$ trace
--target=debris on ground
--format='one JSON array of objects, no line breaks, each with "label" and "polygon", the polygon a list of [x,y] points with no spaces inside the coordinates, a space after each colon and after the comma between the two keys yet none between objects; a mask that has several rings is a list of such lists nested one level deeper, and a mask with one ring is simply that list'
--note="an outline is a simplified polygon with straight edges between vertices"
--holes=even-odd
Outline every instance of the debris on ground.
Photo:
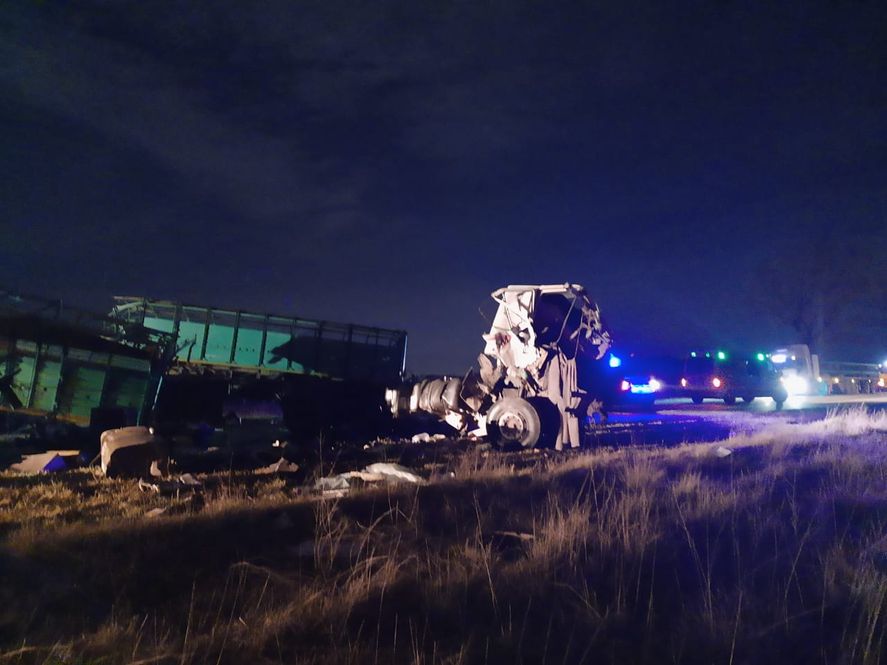
[{"label": "debris on ground", "polygon": [[425,480],[405,467],[397,464],[380,462],[369,465],[364,470],[365,473],[380,475],[384,479],[390,482],[404,481],[417,484],[423,484]]},{"label": "debris on ground", "polygon": [[[108,430],[101,434],[101,470],[109,477],[145,477],[150,475],[164,475],[168,464],[168,458],[160,442],[149,428],[141,426],[134,426]],[[152,464],[156,472],[152,474]]]},{"label": "debris on ground", "polygon": [[159,480],[151,482],[139,478],[138,485],[139,489],[144,492],[153,492],[162,495],[177,495],[184,490],[194,491],[203,488],[203,483],[195,478],[189,473],[187,473],[170,480]]},{"label": "debris on ground", "polygon": [[325,492],[330,491],[347,491],[350,487],[348,480],[343,474],[335,476],[317,478],[313,489]]},{"label": "debris on ground", "polygon": [[299,471],[300,467],[299,465],[282,457],[278,461],[264,467],[258,468],[253,472],[257,474],[284,474],[295,473]]},{"label": "debris on ground", "polygon": [[320,478],[315,482],[314,489],[320,491],[326,496],[342,496],[352,488],[351,481],[358,480],[368,483],[386,482],[390,483],[405,482],[417,484],[425,484],[425,479],[403,466],[398,464],[381,462],[368,465],[362,470],[352,471]]},{"label": "debris on ground", "polygon": [[205,506],[205,499],[199,494],[193,494],[184,499],[173,503],[167,506],[154,508],[146,512],[145,516],[151,518],[163,516],[170,516],[196,512],[200,511]]},{"label": "debris on ground", "polygon": [[31,424],[22,427],[12,432],[0,434],[0,445],[19,445],[30,442],[38,438],[39,436],[36,426]]},{"label": "debris on ground", "polygon": [[727,457],[731,455],[733,451],[723,446],[717,446],[714,451],[714,455],[719,458],[723,458]]},{"label": "debris on ground", "polygon": [[446,435],[438,433],[433,435],[426,432],[422,432],[411,437],[411,443],[428,443],[442,441],[448,438]]},{"label": "debris on ground", "polygon": [[80,450],[51,450],[44,453],[24,455],[22,461],[10,466],[10,470],[27,474],[59,472],[80,466]]}]

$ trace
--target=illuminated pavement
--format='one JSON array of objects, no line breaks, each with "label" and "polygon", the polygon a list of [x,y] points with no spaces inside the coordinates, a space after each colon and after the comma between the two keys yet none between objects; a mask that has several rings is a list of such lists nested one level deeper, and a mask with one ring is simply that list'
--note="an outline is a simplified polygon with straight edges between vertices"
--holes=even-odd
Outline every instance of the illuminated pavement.
[{"label": "illuminated pavement", "polygon": [[823,419],[831,410],[864,406],[868,409],[887,409],[887,393],[871,395],[861,395],[790,398],[779,410],[771,398],[759,398],[749,405],[739,403],[729,406],[718,400],[707,400],[698,406],[687,399],[670,399],[657,402],[655,409],[644,411],[613,411],[606,426],[599,427],[591,434],[590,443],[598,446],[621,445],[676,445],[682,443],[722,440],[736,433],[753,431],[773,422],[782,421],[793,423]]}]

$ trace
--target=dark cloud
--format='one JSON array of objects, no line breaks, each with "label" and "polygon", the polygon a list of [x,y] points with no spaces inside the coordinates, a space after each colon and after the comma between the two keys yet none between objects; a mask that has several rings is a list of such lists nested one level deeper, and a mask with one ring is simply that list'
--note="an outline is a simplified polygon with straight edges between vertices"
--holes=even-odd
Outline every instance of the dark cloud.
[{"label": "dark cloud", "polygon": [[226,0],[187,7],[172,3],[107,2],[8,4],[0,8],[0,112],[8,130],[0,140],[4,203],[1,282],[98,304],[110,292],[125,291],[409,328],[413,365],[417,369],[445,369],[470,361],[483,322],[474,312],[489,291],[506,282],[577,280],[589,285],[624,338],[674,345],[728,337],[747,344],[785,333],[750,324],[752,307],[724,294],[749,282],[765,249],[804,233],[838,225],[884,243],[887,166],[887,77],[884,72],[887,14],[880,3],[779,6],[697,3],[675,10],[659,3],[576,4],[275,2],[253,5]]}]

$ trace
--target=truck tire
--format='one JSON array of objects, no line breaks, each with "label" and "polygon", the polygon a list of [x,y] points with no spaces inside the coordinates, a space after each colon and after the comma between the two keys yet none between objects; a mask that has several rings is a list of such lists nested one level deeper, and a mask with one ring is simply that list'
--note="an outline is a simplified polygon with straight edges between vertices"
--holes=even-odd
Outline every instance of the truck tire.
[{"label": "truck tire", "polygon": [[751,404],[755,399],[755,395],[749,394],[751,395],[746,395],[742,397],[743,402],[747,404]]},{"label": "truck tire", "polygon": [[542,432],[542,427],[540,415],[531,403],[524,399],[517,397],[506,397],[494,403],[487,415],[487,432],[491,443],[497,447],[506,448],[520,447],[525,448],[532,448],[539,442]]},{"label": "truck tire", "polygon": [[704,398],[700,395],[692,395],[691,399],[694,404],[702,404]]},{"label": "truck tire", "polygon": [[733,395],[725,395],[723,398],[724,403],[727,405],[734,405],[736,402],[736,397]]},{"label": "truck tire", "polygon": [[777,407],[781,407],[788,397],[787,391],[783,388],[777,388],[772,395],[773,400],[777,403]]}]

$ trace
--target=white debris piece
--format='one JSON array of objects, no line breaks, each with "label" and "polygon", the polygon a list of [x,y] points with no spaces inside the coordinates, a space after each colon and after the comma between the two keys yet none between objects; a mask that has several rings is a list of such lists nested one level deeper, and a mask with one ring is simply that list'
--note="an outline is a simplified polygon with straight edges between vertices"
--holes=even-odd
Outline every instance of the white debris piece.
[{"label": "white debris piece", "polygon": [[334,490],[348,490],[350,486],[347,478],[343,475],[336,475],[338,476],[322,477],[317,480],[314,487],[317,490],[327,491]]},{"label": "white debris piece", "polygon": [[714,455],[719,458],[723,458],[727,457],[731,455],[733,451],[732,450],[722,446],[718,446],[714,451]]},{"label": "white debris piece", "polygon": [[387,478],[385,480],[400,480],[417,484],[421,484],[425,482],[423,478],[414,473],[405,467],[397,464],[380,462],[372,464],[366,467],[364,471],[371,474],[378,474]]}]

